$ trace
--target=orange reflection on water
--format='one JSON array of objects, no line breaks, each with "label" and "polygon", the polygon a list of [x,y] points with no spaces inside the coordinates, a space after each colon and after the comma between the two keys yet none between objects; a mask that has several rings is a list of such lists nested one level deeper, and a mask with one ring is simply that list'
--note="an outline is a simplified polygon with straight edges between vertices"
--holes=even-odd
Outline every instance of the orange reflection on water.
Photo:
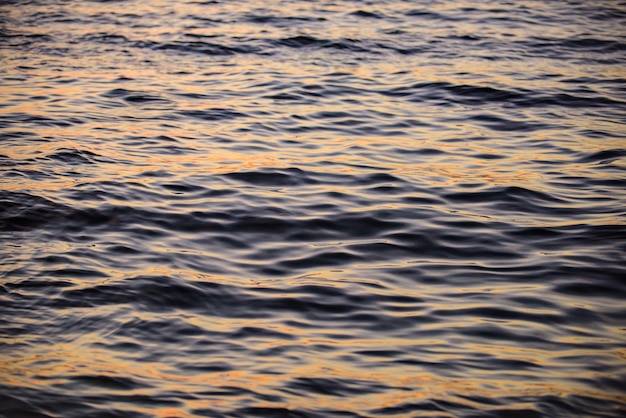
[{"label": "orange reflection on water", "polygon": [[[246,77],[220,82],[175,85],[176,94],[195,93],[206,99],[202,102],[170,97],[162,90],[164,104],[135,106],[88,95],[119,87],[113,82],[122,75],[133,80],[159,80],[179,64],[169,62],[158,68],[136,65],[122,66],[118,74],[72,70],[62,74],[42,68],[25,73],[49,81],[59,76],[83,81],[58,87],[24,85],[7,88],[3,94],[30,99],[0,109],[0,114],[21,113],[36,116],[72,115],[84,120],[67,127],[36,125],[33,136],[48,139],[6,144],[1,152],[14,161],[27,161],[21,168],[36,170],[64,149],[101,159],[97,164],[69,165],[51,162],[47,167],[57,177],[45,181],[24,177],[0,185],[3,190],[47,192],[70,188],[79,183],[140,183],[162,191],[160,182],[195,181],[194,176],[293,167],[323,173],[330,158],[336,173],[349,174],[369,173],[383,170],[427,190],[451,189],[460,184],[477,183],[482,188],[516,186],[549,193],[542,174],[530,161],[567,162],[571,156],[550,153],[541,148],[506,146],[512,134],[498,132],[477,123],[462,121],[471,113],[449,114],[447,120],[440,120],[439,110],[431,104],[409,103],[364,93],[361,108],[400,120],[433,122],[439,126],[414,128],[391,137],[348,134],[341,130],[290,134],[274,129],[250,133],[250,119],[221,121],[191,120],[176,116],[177,112],[204,107],[264,111],[269,125],[291,115],[307,118],[323,110],[345,110],[345,103],[290,104],[258,97],[255,105],[244,92],[260,84],[275,81],[275,73],[305,85],[326,82],[324,72],[340,72],[356,76],[360,83],[397,72],[397,61],[382,62],[370,67],[330,66],[317,72],[291,63],[264,61],[264,75],[255,57],[238,57],[237,68],[215,65],[210,69],[212,81],[244,73]],[[477,409],[485,406],[467,397],[503,398],[524,396],[577,395],[626,402],[623,396],[562,383],[593,375],[577,375],[561,365],[552,352],[501,345],[475,344],[454,345],[451,341],[355,339],[341,341],[347,329],[325,329],[328,339],[309,335],[311,331],[264,320],[210,317],[186,312],[183,319],[195,327],[229,335],[245,327],[256,327],[288,335],[292,339],[252,338],[229,342],[245,345],[245,350],[210,354],[187,354],[185,350],[196,341],[191,338],[182,342],[181,351],[187,358],[149,362],[140,357],[158,349],[158,343],[142,342],[141,354],[115,352],[105,347],[111,337],[97,332],[52,347],[44,345],[30,353],[27,339],[10,338],[11,344],[25,343],[25,348],[13,358],[0,358],[0,375],[14,386],[43,387],[66,384],[72,377],[89,375],[133,378],[153,386],[118,393],[158,396],[169,391],[194,395],[180,400],[182,407],[131,405],[134,410],[161,417],[188,416],[191,409],[233,407],[240,398],[223,395],[226,388],[239,388],[280,397],[285,401],[258,401],[258,406],[299,408],[374,409],[445,398]],[[348,366],[356,350],[413,345],[447,345],[451,350],[435,354],[442,363],[461,360],[469,353],[481,353],[496,359],[524,361],[553,370],[550,378],[557,383],[534,383],[521,371],[489,380],[489,372],[462,378],[439,376],[416,367],[381,364],[382,355]],[[528,70],[525,60],[495,63],[472,56],[448,63],[445,71],[432,71],[425,60],[422,67],[411,68],[413,82],[459,85],[486,82],[506,88],[520,84],[516,78]],[[197,28],[174,27],[165,22],[152,28],[133,29],[120,25],[99,28],[133,39],[160,39],[163,30],[204,36],[223,35],[225,26],[213,25]],[[353,394],[336,393],[322,394],[292,388],[294,381],[314,378],[379,385],[381,393]],[[135,272],[232,284],[253,281],[249,278],[208,276],[152,265],[132,265]],[[167,1],[140,2],[134,13],[145,15],[173,6],[177,18],[206,15],[208,8],[192,3],[173,5]],[[226,28],[231,38],[286,37],[270,28],[260,36],[257,26],[235,21]],[[185,372],[177,369],[177,360],[202,366],[214,362],[226,363],[235,370],[224,372]],[[311,37],[366,38],[371,28],[357,24]],[[276,2],[274,13],[285,16],[313,13],[296,9],[317,6],[315,2]],[[110,3],[83,2],[75,6],[75,13],[88,15],[111,14]],[[481,320],[461,318],[455,321],[423,325],[423,330],[464,329]],[[223,13],[234,15],[268,3],[260,0],[252,2],[223,2]],[[311,282],[327,286],[342,275],[310,269]],[[572,152],[605,149],[607,145],[573,139]],[[536,144],[561,136],[559,130],[538,131],[531,136]],[[335,185],[317,191],[368,195],[363,190]],[[166,315],[134,311],[131,320],[162,321]],[[158,141],[149,141],[164,135],[186,152],[177,155]],[[442,213],[453,212],[468,218],[496,216],[442,207]],[[439,154],[421,156],[415,153],[387,152],[391,148],[410,150],[435,149]],[[578,337],[560,342],[601,344],[615,341]],[[557,81],[529,80],[526,88],[547,89]],[[122,273],[101,266],[100,272],[110,275],[100,283],[121,279]],[[551,62],[533,61],[534,71],[544,73],[554,67]],[[288,356],[263,357],[260,352],[283,347]],[[454,29],[459,35],[476,33],[480,27],[460,25]],[[381,267],[364,263],[345,267],[345,276],[358,275],[349,269]],[[580,119],[579,129],[598,129],[594,119]],[[332,14],[349,12],[341,3],[325,5]],[[75,26],[73,37],[90,36],[92,28]],[[95,280],[71,278],[73,286],[94,286]],[[584,172],[587,166],[570,164],[566,176]],[[432,4],[432,10],[444,11],[462,4]],[[197,256],[219,256],[219,250],[197,250]],[[116,307],[99,309],[98,316],[116,315]],[[65,99],[75,107],[59,108],[53,99]],[[219,144],[215,139],[224,136],[239,147]],[[306,128],[316,128],[332,121],[314,120]],[[149,174],[162,170],[168,173],[167,181]],[[481,156],[506,152],[506,157],[493,160]],[[429,309],[445,309],[448,304],[429,302]],[[612,215],[602,221],[617,224],[623,221]],[[301,278],[282,282],[285,286],[303,283]],[[262,137],[265,148],[261,152],[253,146]],[[155,204],[168,206],[167,197],[160,196]],[[532,113],[504,117],[533,119]],[[471,73],[479,80],[467,81],[461,74]],[[61,254],[72,249],[59,247],[50,252]],[[316,148],[298,147],[298,143],[318,144]],[[563,77],[580,75],[564,68]],[[623,71],[606,69],[617,77],[623,77]],[[453,260],[435,260],[453,268]],[[624,352],[606,354],[624,360]],[[182,319],[184,314],[173,312],[171,318]],[[88,57],[78,63],[89,69]],[[256,189],[258,196],[274,192]],[[537,323],[533,332],[546,332]],[[85,392],[98,392],[98,388],[86,388]],[[552,34],[562,29],[551,25]],[[582,351],[568,355],[595,354]],[[180,249],[162,249],[175,254]],[[562,224],[579,222],[563,219]],[[223,87],[232,94],[222,95]]]},{"label": "orange reflection on water", "polygon": [[[0,362],[0,373],[11,385],[28,387],[73,384],[71,377],[90,376],[126,377],[148,385],[140,388],[107,393],[113,398],[116,393],[143,395],[159,400],[160,393],[184,393],[192,396],[177,398],[178,406],[146,405],[114,401],[110,406],[137,411],[161,417],[187,417],[195,409],[232,409],[240,399],[249,401],[251,391],[260,395],[276,395],[276,401],[256,399],[254,406],[272,408],[347,410],[371,410],[434,400],[446,400],[473,408],[483,409],[485,405],[470,398],[513,399],[523,396],[586,396],[616,402],[626,402],[626,397],[616,393],[596,391],[569,383],[585,375],[572,376],[569,368],[558,369],[563,365],[558,356],[594,354],[584,352],[554,353],[543,350],[491,344],[463,344],[437,354],[437,362],[458,361],[467,353],[483,353],[492,358],[525,361],[551,370],[550,383],[527,380],[524,370],[502,376],[496,371],[486,372],[479,376],[447,377],[412,367],[383,362],[375,357],[370,363],[351,364],[342,359],[358,350],[392,347],[410,349],[411,345],[444,346],[450,343],[443,340],[409,340],[356,339],[322,338],[309,335],[309,330],[286,326],[276,320],[228,318],[172,313],[133,312],[131,316],[147,321],[158,321],[183,318],[191,325],[225,335],[235,332],[243,327],[255,327],[274,330],[294,337],[286,341],[270,338],[251,338],[240,341],[246,346],[245,352],[229,351],[206,354],[188,354],[179,359],[174,356],[163,362],[136,361],[158,347],[157,343],[144,342],[137,359],[133,352],[117,352],[106,347],[108,340],[107,333],[83,334],[72,342],[40,347],[33,354],[23,349],[13,358],[3,357]],[[227,363],[234,370],[222,372],[183,372],[177,369],[177,361],[202,365],[217,362]],[[277,356],[267,357],[255,354],[281,345],[292,346],[293,351],[285,350],[288,357],[298,357],[297,362]],[[304,379],[320,379],[325,393],[318,393],[297,385]],[[370,393],[344,393],[344,387],[374,387]],[[98,310],[98,316],[116,316],[117,306],[110,306]],[[184,341],[185,350],[206,337],[197,336]],[[157,273],[176,276],[194,273],[174,270],[162,270]],[[466,326],[469,322],[461,320],[457,323],[438,324],[438,328]],[[345,335],[345,329],[326,329],[325,334]],[[81,390],[87,393],[101,393],[101,388],[85,386]],[[622,361],[626,356],[623,352],[609,353]],[[76,314],[76,308],[67,309],[68,318]],[[428,304],[433,309],[444,309],[445,305]],[[415,413],[397,414],[401,417],[414,417]],[[495,288],[493,292],[505,292],[507,288]],[[320,344],[333,349],[319,351]],[[237,394],[234,388],[243,389],[242,395]],[[85,308],[85,315],[94,314]]]}]

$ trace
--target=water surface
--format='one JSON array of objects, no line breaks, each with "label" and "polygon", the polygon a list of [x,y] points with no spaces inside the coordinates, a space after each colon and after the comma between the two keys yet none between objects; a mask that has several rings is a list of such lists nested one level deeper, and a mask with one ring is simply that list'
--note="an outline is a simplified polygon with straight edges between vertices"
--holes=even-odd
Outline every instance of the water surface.
[{"label": "water surface", "polygon": [[622,417],[626,412],[626,170],[626,3],[618,1],[352,1],[348,0],[194,1],[129,0],[125,1],[3,1],[0,6],[0,357],[0,416],[7,417]]}]

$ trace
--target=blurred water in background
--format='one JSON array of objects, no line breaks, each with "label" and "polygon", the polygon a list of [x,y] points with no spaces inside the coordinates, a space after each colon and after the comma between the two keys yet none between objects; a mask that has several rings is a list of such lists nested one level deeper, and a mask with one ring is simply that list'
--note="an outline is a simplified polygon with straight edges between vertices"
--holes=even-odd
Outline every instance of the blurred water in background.
[{"label": "blurred water in background", "polygon": [[0,257],[0,417],[622,417],[626,412],[626,216],[626,2],[614,1],[437,1],[267,0],[2,1],[0,5]]}]

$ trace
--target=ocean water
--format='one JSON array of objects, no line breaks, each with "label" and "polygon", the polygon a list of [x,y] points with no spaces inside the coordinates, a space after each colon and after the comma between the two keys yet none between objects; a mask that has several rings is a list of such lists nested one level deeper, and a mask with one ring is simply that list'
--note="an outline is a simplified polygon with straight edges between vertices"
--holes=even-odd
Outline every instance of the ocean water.
[{"label": "ocean water", "polygon": [[0,6],[0,416],[9,418],[158,417],[624,417],[626,413],[626,7],[625,1],[295,0],[128,0],[124,1],[4,0]]}]

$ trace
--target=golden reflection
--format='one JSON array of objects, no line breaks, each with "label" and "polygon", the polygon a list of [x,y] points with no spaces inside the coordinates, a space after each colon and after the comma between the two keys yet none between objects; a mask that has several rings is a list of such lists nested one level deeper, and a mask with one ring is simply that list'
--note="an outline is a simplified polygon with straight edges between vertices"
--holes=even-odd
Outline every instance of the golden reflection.
[{"label": "golden reflection", "polygon": [[150,409],[148,414],[158,417],[169,418],[180,417],[184,417],[189,416],[185,411],[180,409],[174,408],[164,408],[162,409]]},{"label": "golden reflection", "polygon": [[[169,363],[137,362],[132,353],[117,353],[93,345],[105,337],[83,335],[77,341],[38,349],[35,354],[22,350],[18,357],[3,356],[0,360],[0,373],[9,384],[47,387],[56,384],[64,384],[70,376],[95,375],[130,377],[144,383],[154,382],[161,392],[176,392],[193,394],[198,391],[206,393],[193,399],[182,399],[183,407],[167,407],[131,405],[131,409],[161,417],[184,417],[193,409],[231,407],[236,397],[226,399],[218,393],[220,388],[231,387],[263,394],[277,393],[284,401],[259,401],[256,406],[309,409],[313,401],[318,408],[353,410],[355,402],[361,409],[376,409],[437,399],[447,399],[470,407],[481,408],[485,406],[466,397],[507,398],[513,399],[522,396],[584,396],[616,402],[626,402],[626,396],[558,382],[572,381],[572,377],[579,379],[584,376],[567,368],[559,370],[559,357],[565,355],[586,355],[585,351],[552,353],[544,350],[486,344],[469,344],[457,348],[458,353],[437,353],[437,359],[441,361],[453,361],[462,357],[464,351],[489,353],[493,358],[526,361],[542,367],[551,367],[553,383],[532,382],[524,380],[525,372],[509,372],[509,378],[504,378],[496,371],[484,372],[482,376],[462,377],[444,377],[415,368],[376,361],[361,366],[345,364],[341,357],[359,349],[383,347],[400,347],[448,345],[446,341],[400,339],[396,340],[356,339],[345,341],[307,336],[308,332],[261,320],[217,318],[186,315],[185,320],[194,325],[226,334],[244,326],[256,326],[275,330],[299,337],[297,341],[277,341],[265,338],[245,342],[248,353],[283,345],[292,345],[300,360],[300,366],[289,362],[282,363],[280,358],[257,358],[249,354],[245,356],[232,352],[204,356],[192,355],[187,358],[198,363],[220,361],[230,364],[236,369],[226,372],[181,373]],[[345,396],[340,390],[335,394],[321,394],[307,393],[307,396],[292,396],[280,390],[296,379],[338,379],[348,385],[375,384],[385,388],[381,393]],[[124,394],[139,394],[154,396],[150,387],[124,391]],[[334,345],[335,351],[320,353],[314,348],[317,344]],[[135,312],[146,320],[156,319],[156,314]],[[622,359],[626,356],[623,352],[611,353]],[[258,369],[271,369],[277,373],[264,373]],[[151,349],[150,344],[145,342],[144,352]],[[489,374],[496,374],[498,379],[490,378]],[[415,414],[399,414],[400,418]],[[167,314],[173,318],[179,314]]]},{"label": "golden reflection", "polygon": [[[284,105],[282,101],[263,98],[262,88],[250,85],[275,81],[276,74],[305,87],[327,82],[327,72],[348,72],[364,84],[408,68],[398,87],[406,82],[512,86],[519,86],[521,74],[546,74],[554,70],[554,63],[547,60],[490,61],[468,54],[464,60],[446,60],[440,71],[432,71],[434,61],[407,61],[406,57],[389,58],[367,66],[319,63],[305,67],[299,61],[263,60],[263,72],[253,54],[233,59],[237,65],[212,65],[192,70],[210,71],[210,75],[180,75],[173,90],[160,90],[164,104],[134,106],[103,98],[101,93],[121,86],[114,82],[122,76],[135,80],[161,80],[179,69],[176,62],[147,65],[120,65],[116,72],[69,69],[59,74],[53,65],[31,70],[5,69],[40,81],[35,85],[30,81],[2,88],[6,106],[0,109],[0,116],[21,113],[52,118],[56,115],[75,116],[85,122],[58,126],[24,124],[33,138],[4,142],[1,154],[21,163],[22,170],[45,170],[56,177],[46,180],[25,177],[0,183],[1,190],[43,193],[88,184],[135,182],[158,189],[161,181],[195,181],[198,177],[261,169],[298,167],[323,174],[329,160],[335,173],[356,175],[384,170],[426,190],[455,190],[461,184],[476,183],[482,188],[515,186],[550,193],[541,162],[568,163],[561,176],[588,175],[589,165],[571,163],[572,155],[622,147],[624,138],[608,138],[600,142],[573,134],[571,129],[616,131],[615,122],[589,117],[567,118],[568,127],[540,130],[519,140],[515,133],[502,133],[466,120],[476,110],[461,107],[447,113],[431,103],[407,102],[364,92],[358,109],[394,117],[382,123],[424,121],[437,126],[410,127],[395,136],[351,135],[341,130],[316,130],[329,121],[307,121],[296,135],[285,133],[281,128],[292,115],[304,119],[323,111],[346,110],[345,101]],[[584,396],[626,404],[626,396],[573,383],[595,375],[564,364],[562,357],[599,355],[594,350],[565,350],[557,352],[517,346],[518,342],[496,344],[460,343],[445,339],[412,339],[344,338],[355,330],[326,328],[322,338],[309,328],[283,325],[280,320],[216,317],[176,311],[168,314],[137,311],[121,319],[151,321],[177,319],[225,337],[245,327],[256,327],[288,335],[289,339],[255,337],[226,343],[244,345],[242,351],[226,349],[199,354],[186,351],[196,343],[210,342],[208,335],[187,336],[177,352],[162,353],[163,361],[144,361],[150,352],[169,349],[157,341],[140,341],[140,353],[114,351],[106,346],[120,340],[103,330],[82,334],[71,342],[56,345],[33,342],[33,336],[2,338],[6,351],[0,357],[0,377],[14,387],[47,388],[68,383],[72,377],[87,375],[125,376],[152,386],[122,392],[156,397],[166,392],[191,394],[180,407],[130,406],[134,410],[158,417],[186,417],[191,409],[231,407],[239,400],[218,394],[220,388],[230,387],[283,397],[284,402],[258,401],[257,406],[299,408],[355,409],[369,410],[443,398],[476,409],[485,406],[467,398],[480,396],[494,400],[527,396]],[[193,271],[138,263],[127,270],[97,266],[109,279],[68,279],[76,289],[132,278],[134,273],[234,285],[249,285],[244,291],[251,292],[271,282],[287,288],[307,284],[344,285],[365,270],[372,274],[417,263],[464,268],[469,262],[440,259],[420,260],[418,256],[385,264],[364,261],[344,270],[311,269],[305,276],[275,279],[224,275],[203,275]],[[152,27],[135,28],[122,24],[102,24],[98,31],[120,34],[133,42],[140,39],[162,39],[164,26],[172,38],[180,34],[222,37],[226,28],[229,38],[281,38],[290,34],[244,22],[194,27],[184,16],[205,16],[212,6],[156,0],[136,3],[135,14],[161,16],[158,10],[171,9],[176,16]],[[409,352],[418,347],[447,347],[429,355],[442,363],[458,361],[478,352],[499,360],[524,361],[546,369],[543,383],[525,371],[468,370],[476,375],[446,377],[417,366],[411,367],[385,362],[385,355],[371,356],[353,365],[344,360],[359,350],[394,347]],[[304,378],[375,384],[385,388],[380,393],[346,396],[341,393],[295,395],[286,391],[295,380]],[[251,132],[251,117],[224,121],[185,120],[176,112],[210,107],[242,110],[242,114],[263,111],[267,131]],[[478,213],[444,204],[436,208],[444,214],[482,221],[498,221],[501,215],[507,223],[543,225],[544,219],[517,219],[510,213]],[[348,26],[309,35],[315,37],[373,39],[381,35],[371,26],[348,22]],[[421,286],[393,289],[394,293],[429,298],[428,309],[444,310],[452,304],[441,295],[441,288]],[[547,293],[548,286],[501,286],[467,289],[448,288],[447,292],[478,292],[495,295]],[[610,338],[550,336],[553,342],[576,345],[591,344],[599,346],[620,344],[624,329],[612,328]],[[578,77],[583,73],[601,72],[604,77],[624,78],[624,69],[610,66],[561,68],[561,79]],[[280,15],[312,15],[319,2],[275,2],[272,6]],[[65,150],[104,159],[96,164],[63,165],[46,158]],[[449,321],[421,325],[422,331],[469,328],[486,319],[457,317]],[[112,16],[110,3],[74,2],[74,14]],[[251,2],[221,2],[219,12],[230,17],[268,4],[259,0]],[[199,365],[222,361],[234,369],[226,372],[186,372],[177,368],[179,361]],[[371,198],[363,189],[332,184],[315,189],[321,195],[331,191]],[[562,87],[559,80],[526,79],[524,88],[543,91]],[[35,253],[67,254],[81,245],[76,243],[46,243],[49,247]],[[119,317],[126,307],[113,305],[93,312],[85,308],[84,315]],[[623,220],[611,214],[586,221],[590,224],[622,224]],[[93,35],[93,27],[77,24],[71,28],[74,38]],[[543,28],[542,36],[562,37],[567,29],[554,25]],[[444,12],[460,7],[458,2],[430,4],[432,12]],[[482,27],[458,24],[453,31],[460,35],[478,33]],[[604,351],[620,367],[626,358],[626,350]],[[541,146],[564,136],[558,143],[569,148],[561,154]],[[325,3],[326,12],[346,14],[346,7],[340,3]],[[537,118],[532,112],[511,114],[507,117],[533,122]],[[258,353],[277,348],[284,349],[285,356],[266,357]],[[576,225],[580,220],[551,221],[551,226]],[[307,191],[286,188],[291,195],[308,199]],[[170,147],[154,139],[162,134],[174,139]],[[59,77],[79,81],[61,86],[51,81]],[[78,60],[76,67],[94,68],[87,57]],[[78,315],[78,308],[54,311],[58,315]],[[522,309],[525,313],[556,314],[552,310]],[[197,256],[220,256],[206,249],[192,252]],[[538,334],[550,329],[534,323],[531,331]],[[526,35],[511,27],[507,36],[518,38]],[[259,89],[253,101],[244,92],[252,88]],[[198,94],[202,101],[184,99],[186,93]],[[615,176],[594,172],[595,179],[611,179]],[[159,243],[164,254],[180,251]],[[316,246],[342,246],[343,242],[315,243]],[[167,206],[171,202],[160,196],[154,204]],[[3,59],[13,62],[18,58],[10,50]],[[437,150],[434,155],[419,155],[423,149]],[[396,317],[421,315],[420,311],[402,313]],[[502,38],[502,33],[487,33],[492,40]],[[100,393],[101,389],[84,387],[86,393]],[[568,329],[584,335],[587,329],[572,327]],[[530,10],[537,5],[532,2],[519,2]],[[388,287],[383,281],[369,280],[370,284]],[[257,194],[267,196],[276,191],[256,190]],[[468,302],[462,307],[477,308],[482,304]],[[404,2],[405,12],[416,6],[411,2]],[[151,173],[167,171],[166,180]],[[507,320],[511,328],[523,321]],[[169,152],[178,145],[184,154]],[[138,90],[155,86],[133,85]],[[32,29],[46,34],[47,27]],[[262,138],[263,149],[254,146]]]}]

